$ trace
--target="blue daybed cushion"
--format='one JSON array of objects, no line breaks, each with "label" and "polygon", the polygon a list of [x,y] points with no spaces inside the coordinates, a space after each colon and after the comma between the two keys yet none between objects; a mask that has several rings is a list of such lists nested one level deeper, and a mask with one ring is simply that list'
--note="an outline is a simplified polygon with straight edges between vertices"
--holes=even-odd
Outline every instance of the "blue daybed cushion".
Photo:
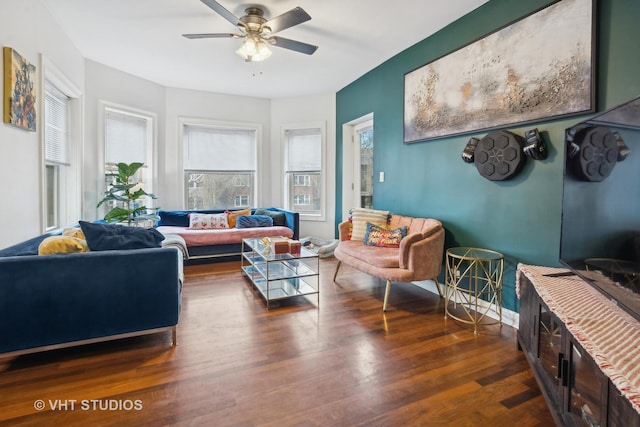
[{"label": "blue daybed cushion", "polygon": [[271,217],[273,221],[273,226],[286,226],[286,216],[284,212],[273,211],[268,209],[257,209],[254,213],[254,215],[265,215]]},{"label": "blue daybed cushion", "polygon": [[91,251],[116,250],[136,249],[160,247],[164,237],[160,232],[155,229],[146,229],[141,227],[118,225],[120,224],[105,224],[80,221],[80,226],[86,238],[87,243]]},{"label": "blue daybed cushion", "polygon": [[160,225],[166,226],[170,226],[189,227],[190,223],[189,216],[190,211],[167,211],[161,210],[157,213],[160,217]]},{"label": "blue daybed cushion", "polygon": [[273,226],[273,220],[270,216],[264,215],[245,215],[243,216],[238,216],[236,223],[236,228],[240,229],[243,228],[268,227]]}]

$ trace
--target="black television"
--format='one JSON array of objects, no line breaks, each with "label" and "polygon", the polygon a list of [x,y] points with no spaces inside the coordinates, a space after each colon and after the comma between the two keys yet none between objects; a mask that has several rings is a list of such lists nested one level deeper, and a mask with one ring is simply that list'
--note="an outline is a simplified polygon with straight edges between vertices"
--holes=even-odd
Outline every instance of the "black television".
[{"label": "black television", "polygon": [[635,318],[640,321],[640,96],[566,130],[566,156],[563,185],[560,255],[560,262]]}]

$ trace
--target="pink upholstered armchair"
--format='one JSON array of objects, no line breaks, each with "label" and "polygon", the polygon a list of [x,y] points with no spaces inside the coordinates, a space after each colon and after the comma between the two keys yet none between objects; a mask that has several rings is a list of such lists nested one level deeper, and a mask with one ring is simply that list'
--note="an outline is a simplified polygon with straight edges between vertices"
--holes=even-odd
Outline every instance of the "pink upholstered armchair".
[{"label": "pink upholstered armchair", "polygon": [[390,290],[392,282],[410,282],[431,279],[435,281],[438,292],[442,298],[442,292],[438,280],[438,276],[442,268],[444,245],[444,228],[438,220],[423,218],[416,218],[392,214],[388,228],[392,229],[403,226],[408,226],[408,235],[401,240],[399,248],[390,248],[365,245],[362,240],[351,240],[351,223],[346,221],[339,224],[339,243],[334,253],[339,261],[337,265],[333,280],[335,281],[341,264],[344,263],[361,271],[387,281],[383,306],[383,312],[387,309]]}]

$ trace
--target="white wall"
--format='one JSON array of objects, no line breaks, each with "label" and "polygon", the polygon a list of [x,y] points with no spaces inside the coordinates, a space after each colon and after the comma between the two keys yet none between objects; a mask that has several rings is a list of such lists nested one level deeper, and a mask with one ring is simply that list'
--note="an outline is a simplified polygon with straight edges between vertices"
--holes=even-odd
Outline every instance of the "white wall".
[{"label": "white wall", "polygon": [[300,227],[300,237],[311,236],[326,238],[333,238],[335,233],[335,194],[336,150],[335,108],[336,102],[335,93],[282,99],[275,99],[271,101],[271,120],[272,126],[271,137],[273,149],[271,153],[270,163],[273,170],[271,186],[274,206],[284,206],[282,162],[283,156],[282,125],[312,122],[321,122],[325,124],[326,147],[325,157],[326,173],[325,179],[326,193],[325,217],[323,221],[301,220]]},{"label": "white wall", "polygon": [[265,206],[270,204],[271,195],[267,184],[270,180],[271,169],[268,160],[271,148],[270,139],[270,103],[269,99],[229,95],[182,89],[167,88],[166,95],[166,144],[164,148],[165,158],[164,168],[165,172],[160,181],[163,197],[159,204],[165,209],[184,209],[183,200],[182,149],[181,130],[179,124],[179,119],[198,119],[227,122],[260,124],[262,128],[262,145],[258,148],[259,166],[260,170],[258,180],[260,198],[257,202],[257,206]]},{"label": "white wall", "polygon": [[114,104],[130,109],[138,110],[156,115],[157,120],[155,124],[156,142],[154,153],[157,159],[153,192],[158,196],[157,204],[162,205],[168,194],[159,183],[165,172],[163,168],[165,155],[165,87],[149,81],[87,59],[85,65],[86,74],[85,87],[85,136],[83,184],[83,205],[82,218],[86,220],[93,220],[99,217],[96,205],[101,198],[104,190],[104,154],[103,127],[101,117],[104,103]]},{"label": "white wall", "polygon": [[[260,173],[259,179],[260,195],[257,206],[283,206],[281,128],[283,124],[321,121],[326,123],[327,200],[325,221],[301,221],[301,236],[309,235],[332,238],[334,234],[335,188],[335,94],[330,94],[275,100],[219,94],[165,87],[84,58],[57,24],[40,0],[0,0],[0,45],[13,48],[37,67],[39,82],[41,69],[39,58],[41,54],[82,92],[84,105],[82,152],[82,179],[81,212],[77,212],[78,219],[92,220],[99,217],[95,205],[100,198],[103,182],[101,132],[99,108],[101,100],[157,115],[157,176],[154,191],[158,197],[157,204],[166,209],[182,209],[183,203],[181,164],[182,150],[179,125],[179,118],[194,118],[221,121],[259,123],[262,127],[262,144],[259,151]],[[37,132],[30,132],[0,123],[0,196],[2,200],[0,212],[0,249],[42,233],[41,192],[42,173],[41,122]],[[42,90],[37,86],[39,121]]]},{"label": "white wall", "polygon": [[[41,105],[43,89],[36,85],[38,123],[36,132],[29,132],[0,122],[0,196],[1,201],[0,216],[0,248],[8,246],[42,233],[41,192],[42,168],[41,164],[42,154],[41,145],[42,123]],[[13,48],[30,62],[36,66],[37,82],[40,80],[41,66],[39,58],[41,53],[76,86],[82,91],[84,87],[84,73],[83,58],[39,0],[0,0],[0,45]]]}]

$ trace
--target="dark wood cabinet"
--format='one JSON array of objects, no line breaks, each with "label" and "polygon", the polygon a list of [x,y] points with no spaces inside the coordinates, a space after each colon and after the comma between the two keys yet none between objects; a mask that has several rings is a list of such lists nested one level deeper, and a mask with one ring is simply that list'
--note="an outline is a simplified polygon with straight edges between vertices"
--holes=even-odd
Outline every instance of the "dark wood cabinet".
[{"label": "dark wood cabinet", "polygon": [[520,314],[518,336],[518,346],[525,354],[557,425],[562,426],[577,426],[640,427],[640,415],[631,404],[616,388],[598,366],[592,357],[569,332],[564,324],[543,301],[528,278],[520,276]]}]

